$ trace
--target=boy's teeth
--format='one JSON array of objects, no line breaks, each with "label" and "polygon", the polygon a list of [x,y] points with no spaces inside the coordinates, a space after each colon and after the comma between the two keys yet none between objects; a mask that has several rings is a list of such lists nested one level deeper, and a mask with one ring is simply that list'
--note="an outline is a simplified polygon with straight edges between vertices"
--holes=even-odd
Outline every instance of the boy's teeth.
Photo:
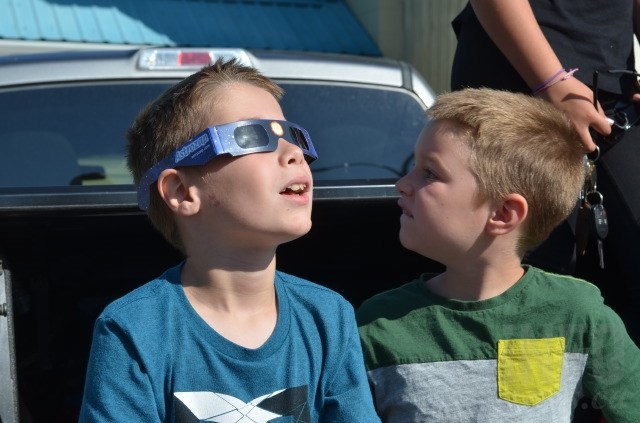
[{"label": "boy's teeth", "polygon": [[296,192],[304,190],[305,186],[304,184],[293,184],[289,186],[288,185],[287,189],[292,191]]}]

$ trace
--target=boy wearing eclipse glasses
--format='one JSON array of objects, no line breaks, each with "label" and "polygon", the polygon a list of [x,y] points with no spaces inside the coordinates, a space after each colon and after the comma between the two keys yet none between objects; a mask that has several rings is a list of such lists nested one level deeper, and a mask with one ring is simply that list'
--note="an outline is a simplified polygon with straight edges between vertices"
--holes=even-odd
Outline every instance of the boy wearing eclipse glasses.
[{"label": "boy wearing eclipse glasses", "polygon": [[187,259],[155,279],[108,305],[95,324],[80,421],[167,421],[336,422],[378,422],[370,395],[352,306],[338,294],[326,288],[276,270],[276,247],[306,234],[311,227],[312,179],[309,163],[318,158],[308,133],[300,126],[286,121],[278,102],[283,90],[256,70],[233,61],[215,62],[169,89],[140,113],[129,132],[128,163],[138,188],[138,203],[165,238],[184,253]]}]

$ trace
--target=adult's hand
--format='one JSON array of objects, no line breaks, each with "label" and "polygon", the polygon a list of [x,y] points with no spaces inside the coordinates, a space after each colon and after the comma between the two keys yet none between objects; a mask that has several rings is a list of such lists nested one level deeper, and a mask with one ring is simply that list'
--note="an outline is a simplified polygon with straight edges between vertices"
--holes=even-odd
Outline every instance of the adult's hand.
[{"label": "adult's hand", "polygon": [[[539,97],[548,101],[564,112],[571,123],[575,126],[585,150],[589,152],[594,151],[596,146],[588,129],[591,128],[603,135],[608,135],[611,131],[611,124],[607,119],[599,103],[597,110],[593,103],[593,92],[590,88],[575,78],[570,78],[556,83],[547,89],[538,94]],[[639,93],[637,101],[640,101],[640,95]]]}]

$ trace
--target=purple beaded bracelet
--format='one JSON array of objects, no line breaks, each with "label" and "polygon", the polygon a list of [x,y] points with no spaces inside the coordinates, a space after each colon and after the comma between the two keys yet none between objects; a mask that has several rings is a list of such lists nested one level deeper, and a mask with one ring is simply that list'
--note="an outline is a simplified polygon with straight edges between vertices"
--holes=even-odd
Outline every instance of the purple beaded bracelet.
[{"label": "purple beaded bracelet", "polygon": [[[568,69],[570,70],[561,69],[552,76],[536,87],[532,91],[534,96],[535,95],[545,90],[559,82],[564,81],[572,77],[575,72],[578,71],[578,68]],[[562,72],[567,72],[561,79],[556,79]]]},{"label": "purple beaded bracelet", "polygon": [[538,92],[543,89],[546,85],[550,83],[558,76],[563,72],[566,71],[562,68],[549,78],[537,86],[532,90],[534,94]]}]

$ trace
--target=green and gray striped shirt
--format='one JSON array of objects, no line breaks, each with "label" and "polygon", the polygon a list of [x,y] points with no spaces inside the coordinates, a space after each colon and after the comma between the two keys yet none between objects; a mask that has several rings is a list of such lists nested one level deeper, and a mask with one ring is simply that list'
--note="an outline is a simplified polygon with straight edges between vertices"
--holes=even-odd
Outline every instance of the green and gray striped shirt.
[{"label": "green and gray striped shirt", "polygon": [[579,279],[547,273],[528,266],[525,275],[505,293],[487,300],[470,302],[445,299],[427,290],[423,282],[434,275],[426,275],[405,285],[378,295],[366,301],[357,312],[366,364],[377,410],[384,422],[570,422],[577,402],[583,395],[591,398],[604,412],[610,423],[623,422],[640,423],[640,351],[629,337],[620,318],[605,304],[597,287]]}]

